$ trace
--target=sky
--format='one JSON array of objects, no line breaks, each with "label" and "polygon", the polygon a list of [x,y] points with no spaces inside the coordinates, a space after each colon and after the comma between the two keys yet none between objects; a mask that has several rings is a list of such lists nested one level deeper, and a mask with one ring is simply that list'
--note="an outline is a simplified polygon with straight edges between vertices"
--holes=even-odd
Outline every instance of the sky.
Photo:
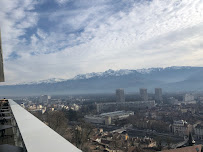
[{"label": "sky", "polygon": [[15,84],[56,78],[67,79],[72,78],[78,74],[83,74],[93,72],[101,72],[110,69],[116,70],[123,69],[136,69],[156,67],[183,66],[203,66],[203,0],[0,0],[0,22],[2,38],[2,44],[4,60],[5,76],[6,82],[2,84]]}]

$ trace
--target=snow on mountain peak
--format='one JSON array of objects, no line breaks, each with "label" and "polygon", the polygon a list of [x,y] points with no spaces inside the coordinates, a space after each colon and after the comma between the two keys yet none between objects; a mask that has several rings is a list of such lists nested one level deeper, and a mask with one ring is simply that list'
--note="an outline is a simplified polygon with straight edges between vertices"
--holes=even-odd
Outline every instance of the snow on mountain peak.
[{"label": "snow on mountain peak", "polygon": [[41,80],[36,82],[22,83],[20,84],[32,84],[49,83],[55,83],[70,80],[77,80],[88,79],[96,77],[102,77],[117,76],[117,77],[121,76],[126,75],[137,72],[141,74],[150,74],[152,72],[166,70],[172,70],[189,69],[192,67],[182,66],[171,66],[173,67],[159,68],[148,68],[133,70],[126,69],[114,70],[110,69],[103,72],[94,72],[85,74],[81,74],[77,75],[73,78],[72,79],[68,79],[54,78],[46,80]]},{"label": "snow on mountain peak", "polygon": [[34,84],[47,83],[55,83],[59,82],[66,81],[66,79],[56,78],[50,78],[52,79],[42,80],[37,81],[33,82],[23,83],[20,84]]},{"label": "snow on mountain peak", "polygon": [[132,70],[124,70],[124,69],[113,71],[115,70],[110,69],[104,72],[99,72],[97,73],[93,72],[95,73],[90,73],[78,75],[73,78],[74,80],[81,79],[88,79],[94,77],[100,77],[115,76],[120,76],[129,74],[133,72]]},{"label": "snow on mountain peak", "polygon": [[144,74],[148,74],[154,70],[153,68],[148,68],[150,69],[137,69],[136,71],[139,73]]}]

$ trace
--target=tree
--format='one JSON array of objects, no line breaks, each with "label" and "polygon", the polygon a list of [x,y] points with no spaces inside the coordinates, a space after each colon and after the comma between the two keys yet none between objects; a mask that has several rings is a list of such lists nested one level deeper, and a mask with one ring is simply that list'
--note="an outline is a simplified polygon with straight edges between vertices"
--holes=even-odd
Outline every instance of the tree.
[{"label": "tree", "polygon": [[77,121],[79,118],[78,113],[75,111],[71,109],[70,110],[66,110],[65,113],[66,118],[70,121]]},{"label": "tree", "polygon": [[92,132],[93,134],[93,126],[91,124],[84,122],[79,126],[75,126],[77,127],[73,130],[74,134],[73,132],[73,137],[72,142],[76,144],[75,145],[81,149],[83,149],[85,145],[88,141],[91,135]]},{"label": "tree", "polygon": [[49,124],[47,125],[58,133],[62,135],[62,136],[65,135],[66,131],[66,130],[68,127],[67,122],[68,124],[68,122],[67,118],[66,118],[64,113],[61,111],[51,111],[53,112],[49,112],[46,114],[46,118],[45,121]]}]

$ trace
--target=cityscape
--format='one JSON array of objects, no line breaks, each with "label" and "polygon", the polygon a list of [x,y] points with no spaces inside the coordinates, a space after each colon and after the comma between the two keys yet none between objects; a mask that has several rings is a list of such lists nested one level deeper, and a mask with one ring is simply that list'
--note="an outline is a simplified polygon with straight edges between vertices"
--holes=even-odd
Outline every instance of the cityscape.
[{"label": "cityscape", "polygon": [[142,152],[153,151],[163,151],[169,149],[174,149],[193,146],[194,145],[200,145],[203,140],[203,114],[202,110],[203,104],[203,94],[189,93],[166,94],[162,88],[154,88],[154,93],[148,93],[146,88],[141,88],[133,94],[127,94],[124,89],[120,88],[115,90],[115,94],[102,94],[52,96],[47,95],[24,97],[14,97],[13,99],[24,108],[30,112],[69,141],[84,151],[138,151]]},{"label": "cityscape", "polygon": [[0,152],[203,152],[203,12],[203,0],[197,0],[71,0],[0,0]]}]

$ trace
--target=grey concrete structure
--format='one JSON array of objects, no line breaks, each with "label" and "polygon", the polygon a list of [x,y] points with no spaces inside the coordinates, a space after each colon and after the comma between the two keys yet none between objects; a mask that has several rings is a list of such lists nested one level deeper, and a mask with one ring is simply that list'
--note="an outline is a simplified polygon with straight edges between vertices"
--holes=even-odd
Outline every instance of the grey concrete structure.
[{"label": "grey concrete structure", "polygon": [[163,102],[162,91],[162,89],[160,88],[155,88],[155,98],[156,102]]},{"label": "grey concrete structure", "polygon": [[5,81],[4,78],[4,74],[3,61],[2,47],[1,38],[1,30],[0,32],[0,82],[4,82]]},{"label": "grey concrete structure", "polygon": [[47,103],[49,98],[49,96],[47,95],[41,95],[40,98],[40,102],[43,103]]},{"label": "grey concrete structure", "polygon": [[140,96],[142,101],[148,101],[148,97],[147,90],[146,88],[140,88]]},{"label": "grey concrete structure", "polygon": [[100,124],[104,124],[109,125],[116,120],[120,120],[128,118],[130,115],[134,115],[134,112],[132,111],[127,111],[121,110],[123,111],[116,111],[112,112],[104,113],[97,115],[86,115],[85,118],[86,121],[91,123]]},{"label": "grey concrete structure", "polygon": [[125,102],[125,98],[124,89],[116,89],[116,102]]},{"label": "grey concrete structure", "polygon": [[[14,125],[14,138],[16,146],[19,146],[25,148],[25,151],[28,152],[68,152],[66,151],[73,152],[82,152],[81,150],[76,147],[49,127],[25,109],[23,108],[18,104],[12,100],[9,99],[8,102],[9,102],[9,106],[12,112],[13,121],[15,120],[12,125]],[[19,138],[23,138],[20,141]]]},{"label": "grey concrete structure", "polygon": [[129,109],[127,110],[140,109],[144,109],[148,108],[149,109],[155,106],[155,101],[153,100],[149,101],[134,101],[124,102],[120,102],[114,103],[116,102],[102,103],[96,104],[97,108],[97,112],[99,113],[105,111],[111,111],[116,110],[120,109],[118,110],[122,110]]}]

